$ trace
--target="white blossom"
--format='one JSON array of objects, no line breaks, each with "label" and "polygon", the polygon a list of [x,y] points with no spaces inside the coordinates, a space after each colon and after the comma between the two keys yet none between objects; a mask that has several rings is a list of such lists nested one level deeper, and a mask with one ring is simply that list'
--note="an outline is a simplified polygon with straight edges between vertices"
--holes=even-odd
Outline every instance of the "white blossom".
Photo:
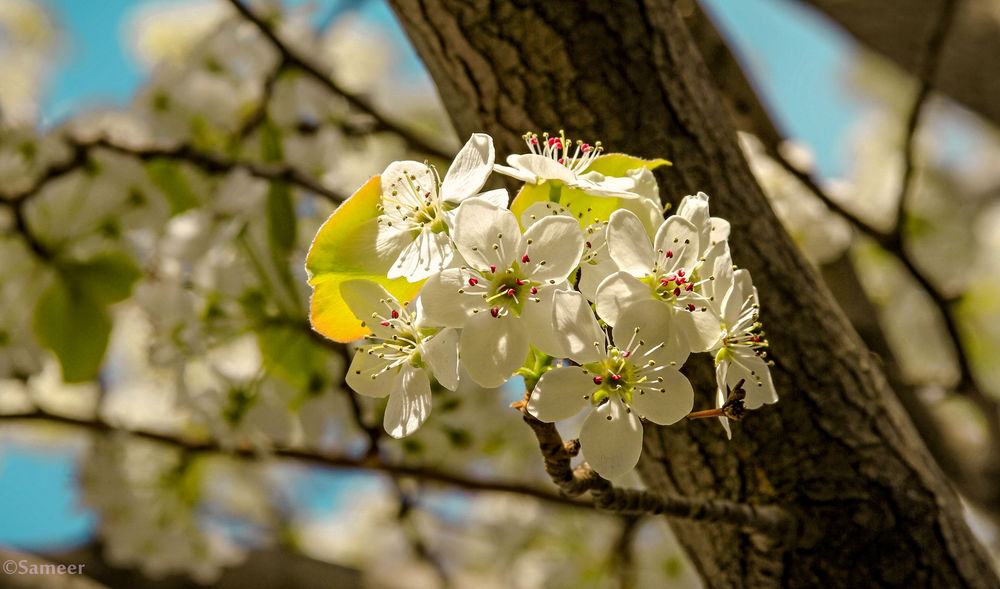
[{"label": "white blossom", "polygon": [[443,387],[454,390],[458,383],[458,330],[447,328],[439,330],[425,326],[419,310],[419,302],[412,304],[417,310],[402,304],[376,283],[365,280],[351,280],[342,284],[341,290],[346,302],[356,316],[365,318],[373,334],[366,337],[366,343],[358,349],[346,375],[346,383],[359,394],[374,397],[390,396],[384,418],[384,427],[389,434],[399,439],[412,433],[426,421],[431,409],[430,376],[434,376]]},{"label": "white blossom", "polygon": [[579,225],[571,218],[563,216],[547,216],[531,226],[522,234],[514,214],[483,199],[468,199],[457,211],[454,240],[467,265],[445,270],[429,279],[421,292],[427,315],[443,325],[462,327],[461,350],[463,365],[475,382],[486,387],[495,387],[505,382],[527,357],[530,344],[550,355],[560,355],[549,320],[552,312],[552,294],[578,265],[584,244]]},{"label": "white blossom", "polygon": [[[690,352],[683,333],[669,321],[663,304],[650,300],[634,303],[622,313],[614,330],[614,342],[604,336],[581,295],[570,291],[560,291],[557,296],[576,301],[578,312],[575,323],[579,326],[573,336],[579,344],[570,356],[582,366],[564,366],[544,373],[532,392],[527,406],[528,412],[543,421],[551,422],[570,418],[588,405],[593,410],[584,422],[580,434],[581,449],[589,464],[603,477],[615,477],[630,471],[637,462],[643,444],[640,417],[662,425],[672,424],[686,416],[693,407],[693,390],[688,380],[678,371]],[[588,349],[585,341],[588,336],[593,338]]]},{"label": "white blossom", "polygon": [[453,227],[454,209],[466,199],[477,195],[501,206],[506,206],[507,194],[503,189],[478,194],[492,170],[495,155],[492,138],[484,134],[474,134],[458,154],[443,180],[439,180],[435,171],[426,165],[411,161],[392,162],[382,174],[381,214],[378,218],[380,249],[401,249],[388,274],[389,278],[405,277],[412,282],[422,280],[448,266],[454,257],[454,244],[450,234]]}]

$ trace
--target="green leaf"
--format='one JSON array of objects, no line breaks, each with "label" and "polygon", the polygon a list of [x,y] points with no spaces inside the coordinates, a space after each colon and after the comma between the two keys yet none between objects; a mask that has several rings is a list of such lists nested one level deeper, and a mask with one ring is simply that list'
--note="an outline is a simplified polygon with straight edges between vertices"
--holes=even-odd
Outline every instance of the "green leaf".
[{"label": "green leaf", "polygon": [[624,207],[623,203],[626,199],[615,197],[590,195],[579,189],[571,188],[559,182],[545,181],[539,184],[525,184],[511,204],[510,209],[520,221],[523,213],[529,206],[536,203],[549,201],[559,203],[571,211],[583,227],[595,222],[608,220],[614,211]]},{"label": "green leaf", "polygon": [[258,343],[262,356],[263,365],[267,372],[292,384],[297,390],[312,394],[320,393],[329,381],[325,371],[328,353],[318,345],[306,331],[296,325],[284,324],[270,324],[257,329]]},{"label": "green leaf", "polygon": [[306,270],[314,290],[311,300],[310,319],[314,329],[329,338],[341,342],[354,341],[370,332],[347,306],[340,292],[340,284],[347,280],[361,278],[370,280],[381,285],[401,302],[409,301],[415,297],[424,281],[412,283],[403,278],[391,280],[384,275],[392,261],[378,256],[375,249],[375,240],[377,233],[377,205],[380,193],[380,180],[376,175],[338,208],[322,226],[315,237],[306,260]]},{"label": "green leaf", "polygon": [[98,255],[84,262],[74,262],[65,264],[60,269],[66,281],[75,285],[93,298],[96,302],[107,304],[118,302],[128,298],[136,281],[142,276],[142,272],[128,256],[120,252],[110,252]]},{"label": "green leaf", "polygon": [[92,381],[98,374],[107,345],[111,328],[111,322],[104,305],[88,292],[60,276],[40,297],[35,307],[34,320],[34,330],[40,343],[55,353],[60,363],[64,381],[68,383]]},{"label": "green leaf", "polygon": [[624,177],[628,171],[641,167],[645,167],[652,171],[657,168],[666,165],[673,165],[668,160],[662,159],[647,160],[624,154],[615,153],[611,154],[605,154],[597,157],[586,170],[588,172],[597,172],[606,176],[617,177]]},{"label": "green leaf", "polygon": [[171,213],[175,215],[199,205],[199,200],[190,187],[179,165],[173,162],[163,159],[156,159],[147,164],[146,168],[152,182],[164,192],[171,206]]}]

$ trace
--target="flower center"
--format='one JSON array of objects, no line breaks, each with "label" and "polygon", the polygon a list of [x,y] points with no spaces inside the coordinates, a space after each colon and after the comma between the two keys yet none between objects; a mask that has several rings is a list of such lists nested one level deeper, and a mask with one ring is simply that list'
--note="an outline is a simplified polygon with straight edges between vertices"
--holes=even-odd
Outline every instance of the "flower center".
[{"label": "flower center", "polygon": [[[529,280],[523,272],[519,264],[515,262],[510,268],[502,271],[493,266],[486,270],[465,268],[469,274],[465,281],[465,285],[459,290],[459,294],[469,294],[481,297],[486,307],[493,317],[501,317],[511,313],[520,318],[526,303],[541,302],[537,295],[541,283]],[[525,263],[531,260],[526,255],[521,258]]]},{"label": "flower center", "polygon": [[534,133],[530,132],[522,136],[532,154],[539,155],[553,160],[566,167],[576,174],[583,173],[603,150],[600,140],[591,145],[580,140],[573,141],[567,137],[561,129],[559,135],[550,137],[548,133],[543,133],[541,137]]},{"label": "flower center", "polygon": [[[630,404],[634,394],[644,394],[648,391],[666,392],[662,387],[663,378],[657,374],[663,367],[647,356],[661,347],[663,343],[650,346],[639,336],[640,328],[636,327],[626,345],[621,347],[611,344],[606,344],[603,351],[604,358],[600,361],[584,365],[584,369],[593,375],[593,382],[601,387],[589,398],[593,405],[597,406],[605,402],[613,395],[617,395],[626,404]],[[595,342],[596,346],[600,347],[599,343]]]},{"label": "flower center", "polygon": [[447,231],[447,226],[444,220],[445,205],[437,196],[440,184],[435,171],[430,169],[421,177],[404,171],[402,175],[391,181],[389,194],[383,196],[379,206],[382,213],[378,221],[401,231],[418,231],[426,228],[435,233]]}]

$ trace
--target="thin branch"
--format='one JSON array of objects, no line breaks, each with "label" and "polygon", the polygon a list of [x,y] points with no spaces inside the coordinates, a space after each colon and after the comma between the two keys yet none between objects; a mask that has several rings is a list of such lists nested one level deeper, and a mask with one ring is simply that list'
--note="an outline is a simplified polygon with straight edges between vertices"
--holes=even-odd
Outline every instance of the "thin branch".
[{"label": "thin branch", "polygon": [[192,453],[212,453],[226,455],[245,460],[257,461],[271,457],[292,460],[312,465],[339,469],[377,471],[396,476],[408,477],[473,491],[502,492],[528,496],[563,506],[587,507],[587,504],[527,485],[476,479],[428,467],[417,467],[393,463],[371,458],[355,458],[341,454],[326,453],[315,450],[291,448],[276,448],[265,451],[242,447],[236,448],[224,447],[214,440],[185,438],[170,434],[138,429],[123,428],[98,419],[87,419],[55,414],[39,409],[29,413],[0,415],[0,422],[42,422],[73,427],[101,433],[120,433],[169,445]]},{"label": "thin branch", "polygon": [[446,160],[451,159],[454,155],[451,151],[432,142],[388,117],[362,97],[348,91],[323,71],[308,58],[300,54],[279,38],[273,27],[240,0],[229,0],[230,4],[247,20],[253,24],[270,42],[280,54],[284,62],[305,72],[330,91],[343,97],[351,106],[372,116],[377,122],[377,128],[392,132],[404,139],[412,149]]},{"label": "thin branch", "polygon": [[579,441],[564,442],[554,424],[542,422],[527,412],[525,401],[514,404],[537,438],[547,474],[566,496],[573,497],[589,492],[594,505],[597,509],[625,515],[663,515],[700,521],[726,523],[768,535],[780,543],[789,542],[797,531],[797,521],[787,510],[775,505],[753,505],[725,500],[699,499],[680,496],[662,496],[644,490],[618,488],[599,475],[585,461],[575,468],[571,468],[571,460],[579,451]]},{"label": "thin branch", "polygon": [[906,215],[906,206],[915,168],[916,133],[919,126],[921,117],[934,84],[943,51],[943,46],[955,17],[959,2],[955,0],[943,0],[941,13],[924,47],[917,78],[920,85],[907,118],[904,148],[904,168],[901,180],[894,234],[898,240],[902,241],[902,233]]},{"label": "thin branch", "polygon": [[279,79],[288,67],[288,64],[283,58],[264,79],[262,86],[261,97],[254,109],[243,121],[234,134],[237,141],[242,142],[267,119],[268,108],[276,86]]},{"label": "thin branch", "polygon": [[642,517],[629,515],[622,517],[622,527],[619,537],[612,547],[610,557],[610,565],[617,577],[619,589],[632,589],[636,586],[634,542]]},{"label": "thin branch", "polygon": [[87,148],[102,148],[119,153],[132,156],[144,161],[162,158],[189,162],[210,173],[225,173],[238,169],[244,169],[252,175],[262,179],[287,182],[312,192],[333,202],[341,202],[346,199],[346,195],[325,186],[293,166],[282,164],[268,164],[242,160],[228,159],[212,153],[198,150],[189,145],[133,147],[116,143],[106,137],[77,143]]}]

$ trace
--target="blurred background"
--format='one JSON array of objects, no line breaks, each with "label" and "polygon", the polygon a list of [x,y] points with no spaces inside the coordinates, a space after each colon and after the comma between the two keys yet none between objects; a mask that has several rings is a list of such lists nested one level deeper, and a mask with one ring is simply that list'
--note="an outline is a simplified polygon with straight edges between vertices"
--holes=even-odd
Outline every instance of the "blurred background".
[{"label": "blurred background", "polygon": [[[236,4],[226,0],[0,0],[0,556],[85,564],[88,577],[106,587],[331,587],[697,587],[700,583],[661,519],[606,515],[559,497],[544,474],[534,438],[507,405],[521,396],[519,389],[440,391],[429,423],[402,442],[380,434],[382,404],[350,394],[341,384],[347,350],[310,332],[303,260],[314,233],[339,202],[392,160],[418,158],[442,165],[458,145],[432,84],[387,5],[380,0],[314,0]],[[701,5],[722,32],[784,137],[740,136],[748,159],[786,227],[823,274],[888,374],[934,454],[966,499],[972,527],[995,555],[1000,553],[995,523],[1000,515],[1000,417],[1000,135],[985,115],[933,94],[918,107],[919,127],[910,132],[919,81],[803,3],[789,0],[702,1]],[[978,15],[1000,29],[1000,8]],[[4,576],[0,585],[28,581]]]}]

